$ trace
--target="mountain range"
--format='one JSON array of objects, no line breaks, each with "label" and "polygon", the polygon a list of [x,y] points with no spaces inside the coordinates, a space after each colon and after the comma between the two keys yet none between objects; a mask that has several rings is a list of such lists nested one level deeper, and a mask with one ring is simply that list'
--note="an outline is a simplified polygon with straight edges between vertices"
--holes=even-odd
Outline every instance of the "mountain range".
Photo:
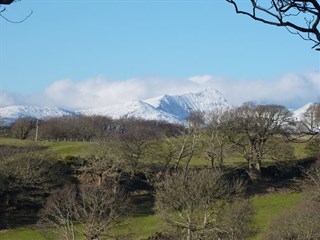
[{"label": "mountain range", "polygon": [[231,106],[223,96],[221,93],[214,89],[206,89],[199,92],[180,95],[165,95],[140,101],[132,101],[117,105],[73,111],[55,107],[25,106],[21,105],[11,106],[0,108],[0,115],[5,125],[9,125],[17,119],[23,117],[27,117],[39,119],[45,119],[55,117],[78,115],[84,115],[88,116],[93,115],[98,115],[109,116],[113,118],[128,117],[134,117],[149,120],[157,120],[166,121],[172,123],[182,123],[189,116],[190,112],[197,111],[210,112],[215,110],[228,108]]},{"label": "mountain range", "polygon": [[[213,111],[227,109],[232,107],[222,95],[221,93],[214,89],[206,89],[202,91],[193,93],[188,93],[181,95],[165,95],[140,101],[132,101],[117,105],[73,111],[55,107],[28,106],[18,105],[0,108],[0,117],[2,121],[1,125],[9,125],[19,118],[26,117],[40,119],[45,119],[55,117],[79,115],[84,115],[88,116],[93,115],[99,115],[108,116],[116,119],[122,117],[133,117],[151,120],[166,121],[172,123],[183,123],[192,111],[200,111],[208,113]],[[295,119],[300,119],[303,114],[310,105],[310,103],[292,112]]]}]

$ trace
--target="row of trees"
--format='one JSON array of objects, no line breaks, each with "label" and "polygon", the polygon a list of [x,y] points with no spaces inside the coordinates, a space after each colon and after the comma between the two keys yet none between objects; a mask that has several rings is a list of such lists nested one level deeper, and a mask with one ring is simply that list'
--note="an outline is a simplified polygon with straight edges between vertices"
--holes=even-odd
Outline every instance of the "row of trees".
[{"label": "row of trees", "polygon": [[[185,126],[172,125],[167,123],[130,118],[125,118],[117,120],[113,120],[107,117],[97,116],[78,116],[54,118],[38,122],[33,119],[18,119],[11,127],[11,134],[21,140],[34,135],[37,129],[38,139],[57,139],[64,140],[75,139],[88,141],[92,139],[116,143],[121,146],[122,157],[135,168],[139,161],[146,158],[150,160],[160,159],[167,168],[172,163],[176,169],[183,165],[185,169],[189,168],[190,162],[194,155],[203,154],[209,161],[212,168],[221,169],[224,159],[229,152],[237,152],[245,158],[248,164],[249,173],[259,174],[263,160],[267,158],[275,160],[289,160],[294,158],[293,149],[289,142],[313,139],[308,145],[311,154],[316,156],[319,143],[320,104],[314,104],[310,106],[299,121],[293,119],[291,112],[283,106],[275,105],[258,105],[251,103],[247,103],[241,106],[224,111],[218,111],[211,114],[209,121],[205,117],[203,113],[195,112],[191,114]],[[161,140],[163,148],[159,149],[159,144],[153,144],[155,140]],[[157,149],[151,146],[156,145]]]},{"label": "row of trees", "polygon": [[[99,141],[105,140],[117,134],[126,134],[125,137],[128,138],[128,132],[135,133],[140,135],[144,134],[148,138],[157,139],[166,135],[167,136],[177,133],[177,128],[165,122],[160,122],[131,118],[123,118],[115,120],[105,116],[84,116],[79,115],[75,116],[68,116],[46,119],[48,120],[38,120],[31,118],[18,118],[11,127],[10,130],[12,136],[19,139],[35,139],[37,133],[37,140],[52,140],[67,141],[71,140],[88,141],[92,140]],[[140,132],[141,128],[145,133]]]}]

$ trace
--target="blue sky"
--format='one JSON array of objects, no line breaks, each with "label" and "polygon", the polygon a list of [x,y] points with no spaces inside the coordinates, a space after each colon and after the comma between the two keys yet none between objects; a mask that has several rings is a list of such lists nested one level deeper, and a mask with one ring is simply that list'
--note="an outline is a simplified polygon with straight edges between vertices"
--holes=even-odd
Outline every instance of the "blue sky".
[{"label": "blue sky", "polygon": [[312,43],[305,41],[283,29],[258,23],[244,16],[236,15],[232,6],[223,0],[197,1],[160,0],[156,1],[120,1],[50,0],[22,0],[8,7],[4,15],[11,20],[19,20],[33,11],[32,16],[21,24],[12,24],[0,18],[0,54],[1,106],[17,104],[32,104],[53,105],[72,109],[104,106],[130,100],[138,100],[167,93],[176,94],[212,87],[219,91],[233,104],[240,104],[245,101],[272,102],[294,108],[311,101],[317,101],[320,94],[320,53],[311,49]]}]

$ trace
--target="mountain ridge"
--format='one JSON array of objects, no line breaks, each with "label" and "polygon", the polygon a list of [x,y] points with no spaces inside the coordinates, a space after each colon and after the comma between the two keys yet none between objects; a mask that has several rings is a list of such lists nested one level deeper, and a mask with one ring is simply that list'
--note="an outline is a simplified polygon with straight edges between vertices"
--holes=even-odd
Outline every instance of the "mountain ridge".
[{"label": "mountain ridge", "polygon": [[[0,125],[9,125],[19,118],[26,117],[40,119],[45,119],[55,117],[81,115],[89,116],[98,115],[108,116],[117,119],[123,117],[131,117],[140,118],[148,120],[165,121],[172,123],[184,123],[191,112],[196,111],[207,113],[218,110],[225,110],[232,107],[219,91],[211,88],[196,92],[191,92],[179,95],[164,95],[139,101],[131,101],[121,104],[97,108],[83,109],[72,111],[57,107],[16,105],[0,108],[0,117],[3,121]],[[295,118],[299,119],[310,104],[310,103],[294,111],[292,111]]]}]

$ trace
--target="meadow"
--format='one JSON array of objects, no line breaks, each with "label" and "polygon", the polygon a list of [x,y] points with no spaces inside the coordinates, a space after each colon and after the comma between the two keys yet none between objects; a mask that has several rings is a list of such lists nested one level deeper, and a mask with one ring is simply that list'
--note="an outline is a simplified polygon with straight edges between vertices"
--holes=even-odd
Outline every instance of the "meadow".
[{"label": "meadow", "polygon": [[[268,228],[270,222],[286,210],[295,206],[301,201],[302,196],[301,192],[294,189],[286,189],[283,191],[272,191],[261,194],[257,194],[250,196],[250,200],[253,206],[255,214],[253,225],[256,229],[256,234],[252,239],[261,239]],[[135,239],[147,238],[163,229],[163,220],[154,212],[152,202],[147,202],[136,206],[136,210],[125,217],[126,226],[126,230],[116,230],[120,232],[128,232],[132,233]],[[0,138],[0,145],[26,147],[35,146],[43,148],[55,155],[59,156],[63,159],[68,156],[86,156],[89,150],[97,144],[92,142],[56,142],[40,141],[36,142],[29,140],[19,140],[11,138]],[[8,240],[15,239],[36,240],[45,239],[36,225],[32,225],[11,229],[0,230],[0,239],[4,239]],[[237,153],[230,157],[230,161],[226,160],[224,164],[232,166],[240,166],[246,164],[245,160]],[[291,143],[294,148],[296,159],[308,157],[304,150],[305,144],[301,143]],[[197,167],[208,165],[208,161],[200,154],[195,154],[190,164]],[[273,160],[266,160],[265,165],[272,164]],[[298,180],[295,185],[300,184]]]}]

